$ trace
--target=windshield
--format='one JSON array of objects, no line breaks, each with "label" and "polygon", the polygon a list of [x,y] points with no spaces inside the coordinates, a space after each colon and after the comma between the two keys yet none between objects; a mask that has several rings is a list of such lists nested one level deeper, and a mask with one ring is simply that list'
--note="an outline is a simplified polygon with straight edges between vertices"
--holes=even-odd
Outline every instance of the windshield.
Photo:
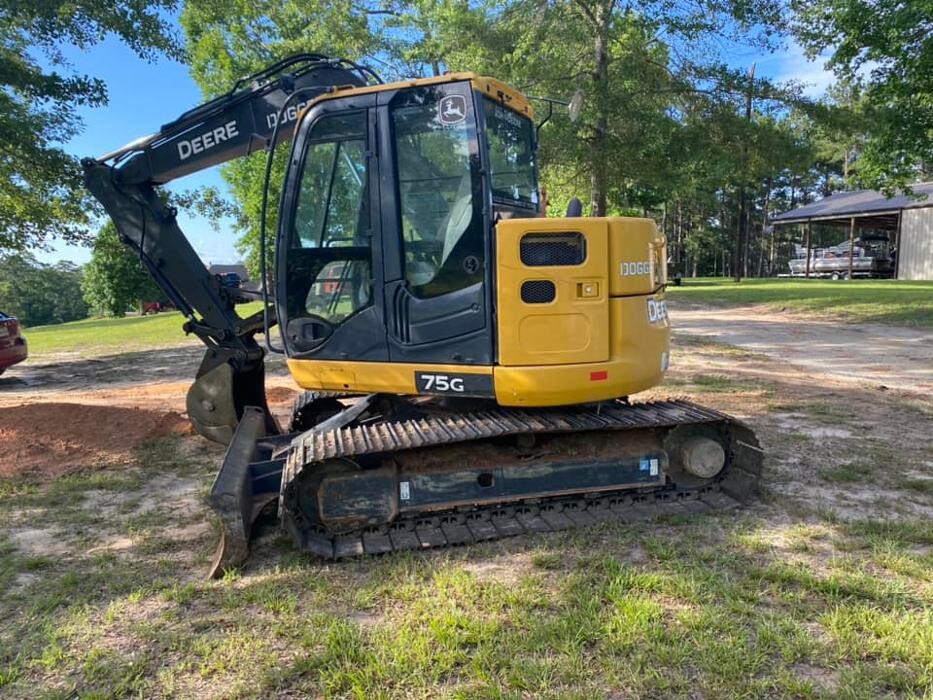
[{"label": "windshield", "polygon": [[533,133],[533,126],[530,120],[486,97],[485,108],[491,168],[491,178],[493,199],[531,207],[538,207],[538,191],[536,178]]}]

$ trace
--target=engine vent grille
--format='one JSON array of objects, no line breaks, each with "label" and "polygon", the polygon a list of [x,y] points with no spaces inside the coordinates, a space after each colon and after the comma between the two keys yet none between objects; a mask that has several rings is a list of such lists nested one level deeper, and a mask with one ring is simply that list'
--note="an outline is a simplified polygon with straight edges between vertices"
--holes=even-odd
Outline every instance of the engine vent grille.
[{"label": "engine vent grille", "polygon": [[546,280],[533,280],[523,282],[521,288],[521,298],[523,302],[530,304],[548,303],[554,301],[556,294],[556,289],[553,282]]},{"label": "engine vent grille", "polygon": [[523,264],[530,267],[547,266],[573,266],[582,264],[586,258],[586,239],[583,234],[574,232],[551,234],[530,233],[523,236],[520,242],[520,257]]}]

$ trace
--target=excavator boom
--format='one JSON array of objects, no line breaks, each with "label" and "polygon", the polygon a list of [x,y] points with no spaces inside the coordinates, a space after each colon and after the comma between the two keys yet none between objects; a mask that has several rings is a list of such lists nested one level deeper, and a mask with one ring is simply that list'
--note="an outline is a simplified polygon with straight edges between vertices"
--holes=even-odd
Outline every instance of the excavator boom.
[{"label": "excavator boom", "polygon": [[[188,414],[198,433],[212,440],[228,443],[247,405],[266,407],[263,362],[264,351],[253,336],[263,328],[262,313],[243,319],[236,312],[234,291],[221,284],[205,267],[178,224],[175,210],[166,204],[157,187],[184,176],[269,148],[273,132],[281,142],[291,138],[299,111],[308,101],[340,86],[361,86],[380,81],[371,70],[348,61],[315,54],[302,54],[285,59],[236,83],[229,92],[187,112],[151,135],[99,157],[83,160],[85,183],[111,216],[123,241],[135,251],[155,281],[187,319],[185,326],[208,346],[187,401]],[[277,431],[271,418],[267,418],[267,431]]]}]

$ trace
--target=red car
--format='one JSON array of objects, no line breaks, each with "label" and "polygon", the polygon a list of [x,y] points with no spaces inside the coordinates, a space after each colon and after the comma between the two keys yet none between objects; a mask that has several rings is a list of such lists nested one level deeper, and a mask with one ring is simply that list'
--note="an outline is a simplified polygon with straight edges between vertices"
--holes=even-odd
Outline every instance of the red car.
[{"label": "red car", "polygon": [[26,359],[27,355],[27,344],[20,332],[19,322],[16,318],[8,316],[0,311],[0,375],[4,372],[7,368]]}]

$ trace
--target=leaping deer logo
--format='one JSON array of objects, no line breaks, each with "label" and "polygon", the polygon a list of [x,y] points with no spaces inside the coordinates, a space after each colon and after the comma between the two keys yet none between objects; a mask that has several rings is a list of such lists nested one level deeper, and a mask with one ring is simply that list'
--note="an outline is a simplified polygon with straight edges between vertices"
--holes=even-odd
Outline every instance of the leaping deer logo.
[{"label": "leaping deer logo", "polygon": [[440,120],[443,124],[450,125],[459,123],[465,120],[466,116],[466,102],[464,97],[460,95],[448,95],[441,100],[438,106],[438,115]]}]

